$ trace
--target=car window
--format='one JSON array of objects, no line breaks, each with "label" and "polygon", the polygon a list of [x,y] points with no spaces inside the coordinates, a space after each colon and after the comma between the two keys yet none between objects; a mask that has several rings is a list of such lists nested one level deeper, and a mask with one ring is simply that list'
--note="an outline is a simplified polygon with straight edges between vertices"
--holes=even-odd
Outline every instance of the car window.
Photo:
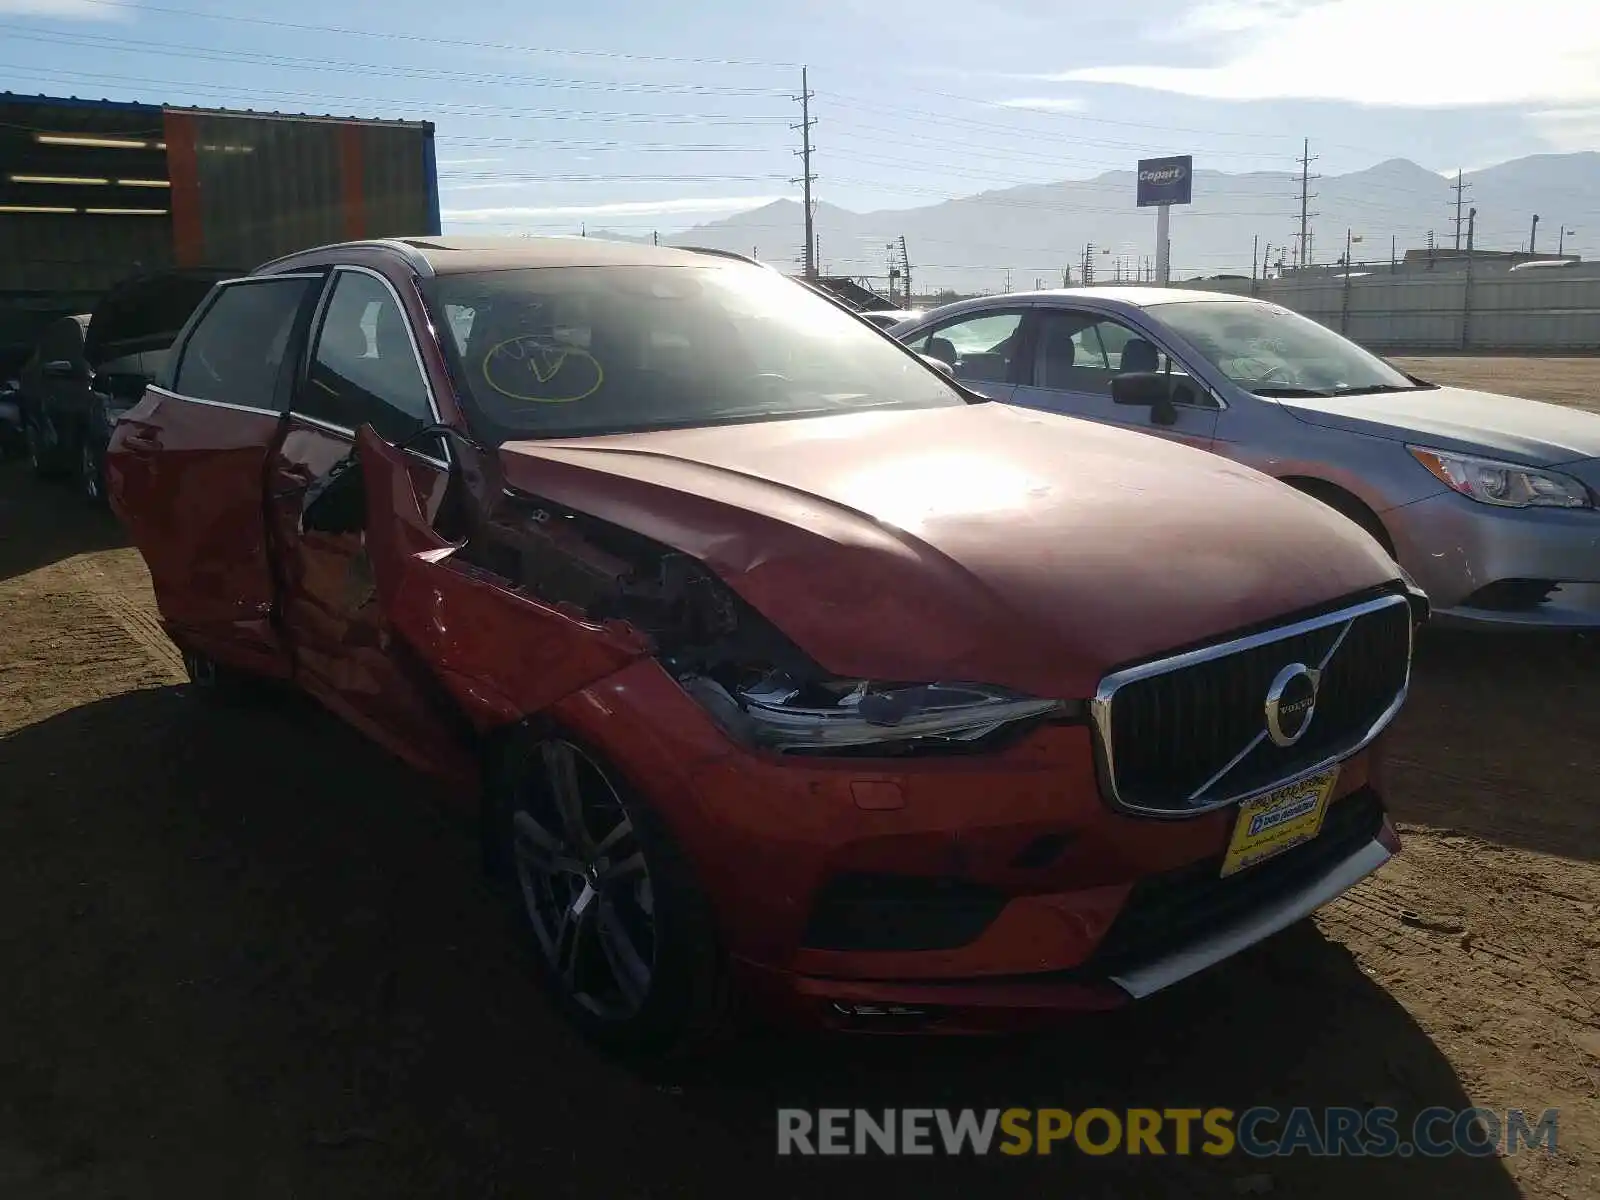
[{"label": "car window", "polygon": [[189,397],[275,411],[278,381],[297,314],[315,280],[303,277],[254,279],[227,284],[217,290],[216,298],[186,341],[178,367],[173,390]]},{"label": "car window", "polygon": [[915,338],[910,344],[913,350],[950,364],[956,378],[968,382],[1007,382],[1013,378],[1012,369],[1019,350],[1022,311],[985,313],[958,319],[939,325]]},{"label": "car window", "polygon": [[413,347],[407,318],[390,289],[381,279],[361,271],[339,270],[316,338],[308,379],[294,405],[295,411],[350,431],[370,423],[382,437],[398,442],[433,421],[426,384]]},{"label": "car window", "polygon": [[969,402],[943,376],[843,309],[765,267],[730,262],[701,266],[631,265],[529,268],[441,274],[424,286],[437,326],[453,332],[444,342],[476,435],[487,440],[574,436],[842,414],[871,410],[956,406]]},{"label": "car window", "polygon": [[[1053,390],[1110,396],[1112,382],[1118,375],[1131,372],[1160,372],[1187,379],[1187,372],[1142,333],[1122,323],[1091,313],[1069,310],[1041,311],[1030,376],[1033,386]],[[1192,387],[1193,396],[1204,398],[1204,388]]]}]

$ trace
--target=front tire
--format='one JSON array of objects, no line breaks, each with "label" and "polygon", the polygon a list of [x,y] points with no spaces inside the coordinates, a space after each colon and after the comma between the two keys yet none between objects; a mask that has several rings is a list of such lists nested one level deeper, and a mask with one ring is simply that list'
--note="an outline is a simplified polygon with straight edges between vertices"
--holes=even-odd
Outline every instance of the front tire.
[{"label": "front tire", "polygon": [[592,1042],[611,1052],[644,1062],[678,1061],[702,1051],[732,1027],[732,988],[708,902],[693,878],[688,862],[662,821],[596,752],[552,730],[520,735],[507,745],[490,777],[485,816],[490,856],[529,944],[539,982],[564,1015]]}]

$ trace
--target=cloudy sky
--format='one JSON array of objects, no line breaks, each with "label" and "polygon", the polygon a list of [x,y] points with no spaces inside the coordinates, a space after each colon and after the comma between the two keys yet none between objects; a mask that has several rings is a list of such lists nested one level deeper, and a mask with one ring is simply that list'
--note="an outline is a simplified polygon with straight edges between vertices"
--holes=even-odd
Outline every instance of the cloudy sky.
[{"label": "cloudy sky", "polygon": [[1127,168],[1140,156],[1192,152],[1198,166],[1227,171],[1291,170],[1306,137],[1324,175],[1403,156],[1439,172],[1483,166],[1526,154],[1600,147],[1600,22],[1577,0],[1454,0],[818,0],[782,6],[718,0],[671,6],[639,0],[512,6],[501,0],[349,0],[336,6],[309,0],[130,0],[0,0],[0,67],[12,90],[217,106],[427,119],[437,122],[446,226],[494,231],[571,231],[583,225],[662,233],[796,192],[800,63],[811,72],[818,197],[856,210],[915,206],[977,191]]}]

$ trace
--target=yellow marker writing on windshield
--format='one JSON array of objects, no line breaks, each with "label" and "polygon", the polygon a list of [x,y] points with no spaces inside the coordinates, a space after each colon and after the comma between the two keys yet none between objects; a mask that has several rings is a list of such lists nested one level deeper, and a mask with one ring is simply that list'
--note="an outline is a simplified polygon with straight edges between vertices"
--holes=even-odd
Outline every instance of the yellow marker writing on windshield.
[{"label": "yellow marker writing on windshield", "polygon": [[534,403],[569,403],[585,399],[600,388],[604,380],[603,370],[597,360],[583,349],[527,335],[520,335],[498,343],[484,355],[482,373],[486,383],[498,393],[510,399]]}]

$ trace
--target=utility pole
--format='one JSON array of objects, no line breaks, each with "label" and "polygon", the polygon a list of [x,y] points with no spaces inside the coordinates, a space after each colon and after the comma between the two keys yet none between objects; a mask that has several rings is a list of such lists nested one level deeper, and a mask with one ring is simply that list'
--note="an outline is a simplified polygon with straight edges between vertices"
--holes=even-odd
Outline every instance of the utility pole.
[{"label": "utility pole", "polygon": [[1564,238],[1566,233],[1573,232],[1577,232],[1563,224],[1559,227],[1558,234],[1558,257],[1564,257]]},{"label": "utility pole", "polygon": [[1347,233],[1344,257],[1344,277],[1342,293],[1340,333],[1347,332],[1349,319],[1352,258],[1353,231],[1347,227]]},{"label": "utility pole", "polygon": [[1461,336],[1461,347],[1464,351],[1469,346],[1471,326],[1476,207],[1469,209],[1467,221],[1466,265]]},{"label": "utility pole", "polygon": [[1536,241],[1537,229],[1540,219],[1539,214],[1534,214],[1532,218],[1528,251],[1529,255],[1532,256],[1536,253]]},{"label": "utility pole", "polygon": [[814,212],[811,187],[817,178],[811,169],[812,146],[811,141],[811,130],[815,123],[809,112],[809,102],[813,95],[808,86],[808,69],[802,66],[802,89],[798,99],[802,107],[802,122],[797,126],[790,126],[802,133],[802,147],[797,153],[802,157],[802,176],[789,182],[803,184],[805,251],[803,266],[804,276],[807,280],[817,279],[817,246],[814,225]]},{"label": "utility pole", "polygon": [[1012,290],[1012,271],[1009,267],[1005,269],[1004,293],[1009,294]]},{"label": "utility pole", "polygon": [[1085,287],[1094,284],[1094,264],[1093,257],[1095,247],[1093,241],[1086,243],[1084,253],[1082,275],[1082,282]]},{"label": "utility pole", "polygon": [[1458,169],[1457,180],[1452,186],[1456,194],[1455,203],[1455,233],[1454,248],[1458,253],[1461,249],[1463,222],[1463,205],[1465,194],[1471,185],[1465,184],[1462,171]]},{"label": "utility pole", "polygon": [[1308,190],[1310,181],[1320,176],[1312,176],[1309,172],[1310,163],[1317,159],[1309,153],[1309,138],[1303,140],[1303,155],[1297,160],[1301,166],[1300,208],[1298,264],[1302,269],[1311,265],[1309,219],[1315,215],[1308,210],[1309,200],[1315,198]]},{"label": "utility pole", "polygon": [[1257,280],[1257,273],[1259,258],[1259,234],[1253,235],[1252,254],[1251,289],[1251,294],[1255,295]]},{"label": "utility pole", "polygon": [[659,246],[659,235],[658,231],[652,231],[652,242],[654,246]]},{"label": "utility pole", "polygon": [[900,265],[907,309],[913,306],[912,272],[905,235],[901,235],[899,239]]},{"label": "utility pole", "polygon": [[1397,272],[1397,241],[1396,236],[1391,234],[1391,273]]}]

